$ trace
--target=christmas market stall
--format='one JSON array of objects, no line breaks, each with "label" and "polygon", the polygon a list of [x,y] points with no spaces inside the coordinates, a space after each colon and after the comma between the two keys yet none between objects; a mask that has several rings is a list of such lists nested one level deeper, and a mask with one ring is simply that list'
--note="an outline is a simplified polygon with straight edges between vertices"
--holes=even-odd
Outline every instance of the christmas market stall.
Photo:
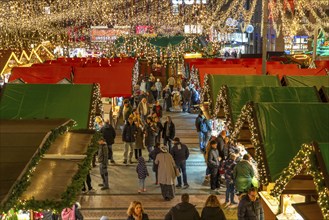
[{"label": "christmas market stall", "polygon": [[218,75],[207,74],[205,77],[205,82],[202,93],[201,98],[201,102],[204,106],[204,111],[209,112],[209,116],[213,114],[214,107],[216,106],[216,99],[218,95],[220,89],[222,85],[237,86],[281,86],[279,80],[276,76],[252,75]]},{"label": "christmas market stall", "polygon": [[[282,203],[282,199],[273,198],[268,196],[271,189],[273,189],[273,185],[280,177],[296,155],[300,149],[300,146],[304,143],[309,143],[315,140],[319,142],[329,143],[329,137],[328,133],[329,125],[329,105],[325,103],[256,103],[250,102],[244,106],[234,126],[234,130],[231,134],[231,139],[237,142],[249,140],[249,144],[253,146],[254,150],[247,149],[251,154],[257,163],[259,175],[259,181],[262,186],[264,191],[260,193],[264,202],[267,219],[275,219],[277,215],[282,214],[283,209],[278,209]],[[295,198],[302,198],[305,203],[305,197],[311,197],[316,198],[316,190],[309,190],[312,185],[312,179],[303,175],[299,175],[294,178],[296,189],[301,197],[295,195]],[[242,128],[246,123],[250,132],[248,138],[240,136],[240,132]],[[290,216],[290,219],[299,219],[299,216]]]},{"label": "christmas market stall", "polygon": [[[0,119],[0,152],[1,156],[0,161],[0,193],[1,211],[7,211],[14,206],[18,198],[27,186],[27,182],[32,171],[32,168],[36,166],[41,156],[50,146],[54,139],[73,125],[73,121],[66,119],[31,119],[9,120]],[[17,186],[16,183],[20,183]]]},{"label": "christmas market stall", "polygon": [[323,85],[319,91],[320,96],[323,102],[329,102],[329,87],[325,87]]},{"label": "christmas market stall", "polygon": [[101,104],[98,84],[79,85],[65,84],[7,84],[5,87],[0,100],[0,119],[45,119],[68,118],[73,119],[76,123],[75,129],[93,129],[96,114],[100,114],[101,110]]},{"label": "christmas market stall", "polygon": [[104,108],[105,119],[109,118],[112,122],[112,120],[116,121],[117,115],[118,115],[122,100],[122,97],[126,98],[130,98],[132,94],[133,87],[132,86],[134,81],[136,81],[135,76],[133,80],[133,71],[135,63],[129,62],[125,63],[115,64],[110,67],[76,67],[74,70],[74,78],[73,83],[81,84],[100,83],[100,91]]},{"label": "christmas market stall", "polygon": [[275,68],[277,69],[272,69],[268,71],[268,75],[278,75],[280,79],[284,76],[326,76],[327,74],[326,70],[324,68],[306,69],[281,69]]},{"label": "christmas market stall", "polygon": [[320,89],[322,86],[329,87],[329,76],[286,76],[286,75],[282,77],[281,82],[283,86],[299,87],[312,86],[316,86],[317,89]]},{"label": "christmas market stall", "polygon": [[[213,119],[220,119],[224,120],[226,125],[230,132],[232,132],[236,121],[241,112],[244,105],[251,101],[256,102],[321,102],[320,97],[315,87],[272,87],[250,86],[231,86],[223,85],[220,89],[218,94],[216,103],[213,110]],[[241,130],[239,135],[243,136],[243,131]]]},{"label": "christmas market stall", "polygon": [[18,79],[26,83],[41,84],[54,84],[62,82],[65,78],[68,82],[72,81],[71,73],[72,75],[72,68],[68,66],[50,66],[42,65],[44,66],[32,67],[14,67],[9,78],[9,83],[13,82]]},{"label": "christmas market stall", "polygon": [[[329,143],[319,143],[313,142],[310,144],[303,144],[297,154],[289,164],[283,171],[279,178],[275,182],[274,188],[269,195],[265,194],[268,197],[281,198],[281,210],[286,217],[293,216],[295,210],[304,219],[327,219],[329,216],[329,174],[328,176],[329,168]],[[301,194],[301,188],[299,184],[303,184],[303,188],[307,183],[307,181],[311,191],[316,191],[315,197],[308,196],[302,197],[297,194]],[[309,179],[305,180],[298,180],[297,175],[309,176]],[[293,201],[301,198],[302,200],[298,204]]]}]

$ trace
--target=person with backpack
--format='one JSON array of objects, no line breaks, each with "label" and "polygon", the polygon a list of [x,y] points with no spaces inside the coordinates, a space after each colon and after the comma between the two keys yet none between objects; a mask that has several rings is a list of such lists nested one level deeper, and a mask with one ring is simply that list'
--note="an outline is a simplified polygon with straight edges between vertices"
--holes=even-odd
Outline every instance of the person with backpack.
[{"label": "person with backpack", "polygon": [[102,137],[101,137],[98,142],[99,146],[98,153],[98,160],[99,164],[100,172],[102,179],[102,183],[98,185],[102,187],[101,190],[105,190],[109,189],[108,172],[107,168],[108,164],[108,148],[104,138]]},{"label": "person with backpack", "polygon": [[200,124],[200,130],[201,142],[200,147],[202,152],[206,151],[205,150],[208,138],[208,134],[210,133],[211,129],[210,124],[209,126],[209,121],[205,118],[204,117]]},{"label": "person with backpack", "polygon": [[84,218],[81,212],[80,213],[81,206],[79,202],[77,202],[70,208],[68,207],[63,209],[61,213],[61,216],[62,220],[83,220]]}]

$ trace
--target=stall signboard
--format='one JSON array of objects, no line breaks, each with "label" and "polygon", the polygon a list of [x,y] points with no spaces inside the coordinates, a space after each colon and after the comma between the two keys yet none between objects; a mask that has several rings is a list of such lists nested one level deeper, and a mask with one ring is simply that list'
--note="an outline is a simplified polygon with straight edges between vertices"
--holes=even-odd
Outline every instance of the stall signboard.
[{"label": "stall signboard", "polygon": [[189,5],[198,4],[207,4],[207,0],[172,0],[172,4],[174,5],[183,4]]},{"label": "stall signboard", "polygon": [[201,34],[203,30],[203,29],[202,25],[184,25],[184,33],[187,34]]},{"label": "stall signboard", "polygon": [[102,42],[113,41],[117,39],[120,36],[129,34],[129,29],[131,28],[108,28],[105,26],[101,26],[97,27],[92,27],[90,33],[92,43],[93,42]]},{"label": "stall signboard", "polygon": [[154,27],[152,26],[143,25],[139,25],[137,26],[136,27],[136,34],[142,34],[140,35],[149,34],[153,34],[154,32]]}]

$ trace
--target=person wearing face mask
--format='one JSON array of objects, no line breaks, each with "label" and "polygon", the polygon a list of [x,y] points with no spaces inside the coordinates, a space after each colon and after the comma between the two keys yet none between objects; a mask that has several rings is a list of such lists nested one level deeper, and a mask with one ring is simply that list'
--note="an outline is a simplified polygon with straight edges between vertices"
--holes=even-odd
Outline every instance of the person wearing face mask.
[{"label": "person wearing face mask", "polygon": [[257,196],[257,188],[253,187],[251,187],[246,195],[242,196],[242,198],[238,206],[238,220],[264,220],[264,211],[259,199]]}]

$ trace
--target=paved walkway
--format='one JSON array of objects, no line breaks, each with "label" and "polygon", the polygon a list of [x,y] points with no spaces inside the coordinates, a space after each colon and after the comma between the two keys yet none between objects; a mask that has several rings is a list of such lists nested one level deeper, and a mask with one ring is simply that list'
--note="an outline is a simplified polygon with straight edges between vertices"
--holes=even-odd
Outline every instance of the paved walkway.
[{"label": "paved walkway", "polygon": [[[200,212],[209,194],[209,186],[204,186],[203,183],[206,166],[203,156],[199,150],[197,132],[195,131],[194,122],[197,115],[182,113],[168,113],[171,115],[176,127],[176,133],[183,143],[187,144],[190,150],[190,156],[187,162],[187,172],[188,182],[190,186],[188,189],[177,189],[175,198],[170,201],[164,201],[161,195],[160,187],[155,184],[155,176],[152,170],[152,163],[147,163],[148,169],[150,175],[146,180],[146,185],[147,191],[138,195],[138,182],[137,175],[135,170],[137,165],[136,160],[132,160],[135,163],[127,165],[123,164],[123,145],[121,139],[121,135],[118,129],[117,134],[116,143],[113,147],[115,164],[110,164],[108,168],[109,174],[110,190],[101,191],[98,185],[101,181],[98,167],[93,168],[91,172],[92,182],[93,187],[96,189],[96,193],[92,194],[81,195],[79,199],[82,206],[82,211],[85,219],[98,219],[104,215],[109,216],[111,220],[115,219],[120,220],[127,218],[126,212],[131,201],[138,200],[142,202],[146,212],[152,220],[163,219],[165,215],[171,207],[180,202],[180,195],[186,193],[190,193],[190,202],[195,205]],[[227,219],[236,219],[236,206],[230,206],[227,208],[223,208],[226,215]],[[218,197],[221,203],[224,203],[225,195],[225,188]],[[145,158],[149,157],[146,148],[142,153]]]}]

